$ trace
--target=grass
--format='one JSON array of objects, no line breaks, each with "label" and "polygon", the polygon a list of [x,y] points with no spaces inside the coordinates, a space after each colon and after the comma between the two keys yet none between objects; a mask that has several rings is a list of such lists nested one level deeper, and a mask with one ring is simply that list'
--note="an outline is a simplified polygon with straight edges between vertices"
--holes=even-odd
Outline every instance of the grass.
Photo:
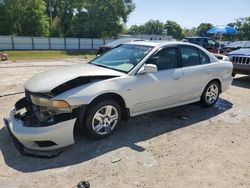
[{"label": "grass", "polygon": [[[83,58],[87,59],[94,58],[96,53],[95,51],[89,50],[80,50],[78,51],[4,51],[4,53],[7,53],[9,58],[9,60],[14,61],[33,60],[45,60],[56,59],[75,58]],[[2,51],[1,53],[3,53]]]}]

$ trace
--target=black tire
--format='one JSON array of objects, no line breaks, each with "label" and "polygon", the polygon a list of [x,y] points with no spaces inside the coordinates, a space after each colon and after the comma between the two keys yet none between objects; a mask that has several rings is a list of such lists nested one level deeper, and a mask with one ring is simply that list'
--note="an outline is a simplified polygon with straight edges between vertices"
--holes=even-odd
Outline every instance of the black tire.
[{"label": "black tire", "polygon": [[[105,100],[101,101],[97,101],[93,103],[88,106],[81,122],[82,122],[80,126],[87,134],[90,138],[98,139],[105,138],[111,135],[118,129],[121,119],[122,113],[120,105],[115,101],[113,100]],[[109,129],[107,125],[106,127],[107,122],[103,122],[109,119],[107,115],[104,115],[103,121],[101,124],[97,119],[93,119],[98,111],[102,109],[102,107],[105,112],[105,106],[113,107],[114,109],[110,110],[113,112],[111,113],[117,112],[118,115],[117,120],[118,121],[112,123],[116,123],[111,125],[111,123],[110,122],[110,127]],[[102,124],[103,124],[103,129],[102,127],[103,132],[107,132],[102,134],[101,134],[95,131],[94,127],[99,125]],[[95,121],[97,121],[97,125],[95,125]],[[114,125],[114,126],[112,129],[112,125]]]},{"label": "black tire", "polygon": [[[206,107],[210,107],[214,105],[217,101],[219,97],[220,91],[220,86],[218,82],[216,81],[211,81],[206,87],[203,92],[202,97],[201,95],[201,100],[202,104]],[[218,90],[217,95],[215,91],[213,92],[211,89],[212,86],[214,89],[218,88],[216,89]],[[212,95],[210,99],[209,94],[209,93],[213,93],[210,95]],[[211,99],[212,97],[212,101]]]}]

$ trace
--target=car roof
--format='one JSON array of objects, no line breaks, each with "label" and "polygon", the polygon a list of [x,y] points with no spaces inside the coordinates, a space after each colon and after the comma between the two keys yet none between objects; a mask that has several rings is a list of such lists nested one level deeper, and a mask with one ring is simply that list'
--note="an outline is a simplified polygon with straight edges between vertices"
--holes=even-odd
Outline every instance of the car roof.
[{"label": "car roof", "polygon": [[104,45],[102,46],[105,46],[113,48],[121,44],[122,44],[135,41],[141,41],[144,39],[134,38],[122,38],[118,39]]},{"label": "car roof", "polygon": [[172,45],[182,45],[197,46],[197,45],[191,43],[178,41],[167,41],[161,40],[163,41],[138,41],[127,43],[125,44],[141,45],[145,46],[158,47]]},{"label": "car roof", "polygon": [[207,37],[203,36],[205,37],[197,36],[193,36],[191,37],[186,37],[183,39],[187,39],[200,38],[209,38],[211,37]]}]

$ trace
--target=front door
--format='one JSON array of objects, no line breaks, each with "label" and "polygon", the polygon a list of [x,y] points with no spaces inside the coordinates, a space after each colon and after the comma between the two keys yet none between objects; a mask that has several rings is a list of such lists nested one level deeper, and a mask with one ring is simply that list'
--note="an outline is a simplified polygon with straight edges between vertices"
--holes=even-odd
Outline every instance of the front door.
[{"label": "front door", "polygon": [[165,48],[160,50],[147,61],[146,64],[154,64],[158,67],[158,71],[154,73],[136,74],[133,79],[134,80],[132,86],[130,94],[131,100],[135,101],[134,102],[134,106],[132,109],[132,115],[143,113],[165,108],[181,101],[181,96],[182,74],[182,70],[179,66],[179,61],[178,52],[177,48],[172,47],[170,48]]}]

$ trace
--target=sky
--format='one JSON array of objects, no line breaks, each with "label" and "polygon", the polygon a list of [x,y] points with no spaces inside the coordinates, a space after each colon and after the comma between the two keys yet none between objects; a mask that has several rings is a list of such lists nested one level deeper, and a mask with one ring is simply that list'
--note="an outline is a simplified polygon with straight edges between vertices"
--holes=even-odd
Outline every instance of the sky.
[{"label": "sky", "polygon": [[159,20],[165,23],[168,20],[172,20],[177,22],[183,27],[188,28],[197,27],[201,23],[211,23],[214,25],[225,25],[231,22],[240,17],[245,17],[250,16],[250,0],[133,0],[136,5],[136,9],[130,15],[128,19],[127,26],[129,27],[135,24],[139,25],[144,23],[151,19],[155,20]]}]

